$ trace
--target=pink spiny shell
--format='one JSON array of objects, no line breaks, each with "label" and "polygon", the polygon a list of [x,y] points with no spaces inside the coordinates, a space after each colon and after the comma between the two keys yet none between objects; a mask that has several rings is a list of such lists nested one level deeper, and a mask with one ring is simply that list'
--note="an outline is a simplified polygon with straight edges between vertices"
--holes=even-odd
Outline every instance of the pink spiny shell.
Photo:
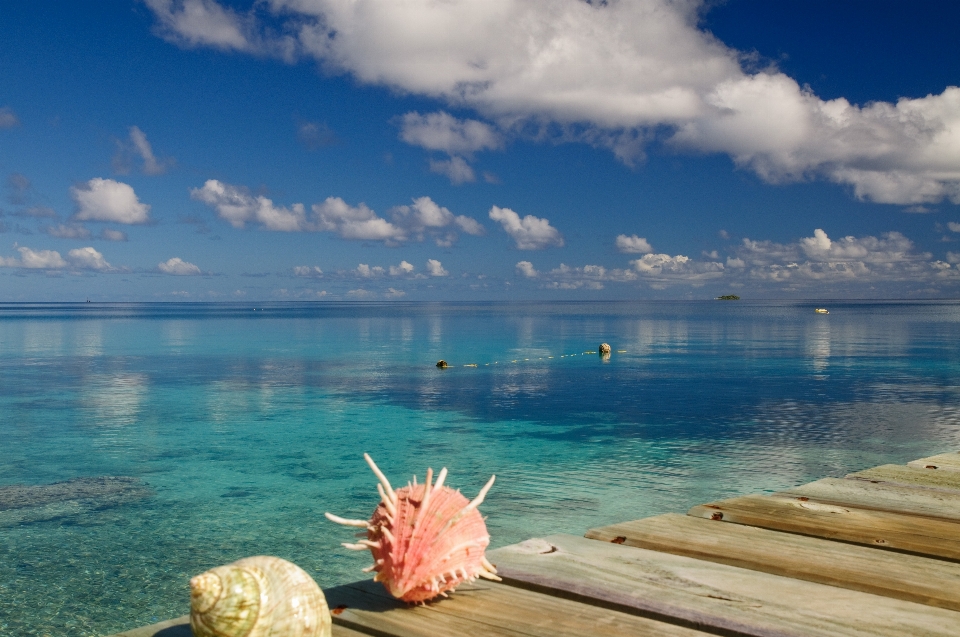
[{"label": "pink spiny shell", "polygon": [[451,591],[464,581],[471,581],[478,577],[496,580],[495,569],[483,556],[490,539],[485,523],[477,508],[493,482],[493,477],[472,503],[458,491],[442,485],[447,470],[442,470],[435,485],[431,485],[432,471],[428,469],[426,483],[409,485],[394,491],[371,459],[364,455],[382,483],[378,485],[382,498],[369,522],[344,520],[327,514],[332,521],[367,528],[367,539],[358,544],[345,544],[349,549],[370,549],[374,559],[375,581],[380,581],[393,596],[408,602],[422,602]]}]

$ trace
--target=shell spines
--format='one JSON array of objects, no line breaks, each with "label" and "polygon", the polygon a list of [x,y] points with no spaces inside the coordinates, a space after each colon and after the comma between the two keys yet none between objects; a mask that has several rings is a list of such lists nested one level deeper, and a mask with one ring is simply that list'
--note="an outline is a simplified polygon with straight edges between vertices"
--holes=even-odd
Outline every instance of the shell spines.
[{"label": "shell spines", "polygon": [[[363,572],[375,572],[374,581],[381,581],[393,595],[405,601],[422,602],[452,590],[465,581],[472,581],[479,577],[498,580],[494,566],[483,556],[490,539],[484,521],[477,510],[496,480],[494,475],[471,502],[460,493],[444,485],[448,470],[442,467],[434,484],[432,469],[428,469],[424,483],[418,485],[416,476],[405,487],[395,490],[367,453],[365,459],[378,479],[377,487],[381,499],[370,521],[362,523],[367,529],[367,539],[353,544],[345,543],[346,548],[356,550],[370,549],[375,562]],[[360,520],[346,520],[327,513],[328,520],[351,526],[361,526]]]}]

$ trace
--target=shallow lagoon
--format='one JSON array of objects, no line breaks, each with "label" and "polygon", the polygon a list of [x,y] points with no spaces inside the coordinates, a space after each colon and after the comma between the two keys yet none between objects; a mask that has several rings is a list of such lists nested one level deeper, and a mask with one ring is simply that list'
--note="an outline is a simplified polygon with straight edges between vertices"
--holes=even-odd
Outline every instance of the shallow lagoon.
[{"label": "shallow lagoon", "polygon": [[[802,482],[960,447],[960,302],[830,303],[830,315],[816,315],[813,303],[743,302],[476,304],[0,304],[0,510],[0,635],[104,635],[188,612],[188,576],[247,555],[274,554],[297,562],[325,587],[358,578],[370,559],[338,547],[351,533],[323,519],[323,511],[364,518],[377,503],[374,478],[361,458],[367,450],[396,484],[447,465],[449,483],[471,498],[493,472],[499,477],[484,506],[494,547],[553,532],[581,533],[593,526],[660,513],[731,495],[780,489]],[[23,491],[14,509],[10,487],[100,476],[136,478],[98,491],[82,480],[54,491]],[[606,362],[593,353],[604,340],[615,350]],[[444,371],[434,366],[441,357],[452,365]]]}]

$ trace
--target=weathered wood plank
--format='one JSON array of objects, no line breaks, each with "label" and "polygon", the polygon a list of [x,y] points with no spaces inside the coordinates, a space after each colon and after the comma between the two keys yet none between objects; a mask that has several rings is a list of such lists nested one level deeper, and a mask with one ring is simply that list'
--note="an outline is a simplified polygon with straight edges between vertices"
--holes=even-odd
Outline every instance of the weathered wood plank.
[{"label": "weathered wood plank", "polygon": [[564,535],[554,535],[491,551],[490,558],[508,582],[597,604],[627,609],[649,615],[674,617],[715,633],[759,636],[901,637],[905,635],[957,635],[960,628],[960,613],[948,610],[695,559]]},{"label": "weathered wood plank", "polygon": [[960,493],[876,483],[860,480],[826,478],[781,492],[776,495],[804,496],[821,502],[860,508],[939,518],[960,521]]},{"label": "weathered wood plank", "polygon": [[951,491],[960,492],[960,471],[937,471],[907,466],[889,464],[845,475],[846,479],[864,480],[910,487],[940,489]]},{"label": "weathered wood plank", "polygon": [[908,466],[924,469],[935,469],[955,471],[960,471],[960,450],[919,459],[907,463]]},{"label": "weathered wood plank", "polygon": [[891,597],[960,611],[960,564],[911,555],[876,551],[869,548],[742,525],[717,523],[711,520],[673,514],[665,515],[590,529],[584,537],[684,556]]},{"label": "weathered wood plank", "polygon": [[367,581],[325,590],[325,595],[333,610],[335,627],[347,627],[383,637],[434,637],[452,635],[522,637],[579,637],[592,634],[616,637],[707,637],[699,631],[621,612],[491,582],[462,586],[448,598],[420,606],[411,606],[390,597],[380,584]]},{"label": "weathered wood plank", "polygon": [[687,515],[786,532],[859,544],[872,547],[902,551],[952,560],[960,561],[960,524],[951,521],[824,503],[811,498],[805,501],[797,496],[767,496],[753,495],[720,501],[691,508]]},{"label": "weathered wood plank", "polygon": [[[149,626],[134,629],[117,634],[111,637],[194,637],[189,622],[189,614],[178,618],[162,622]],[[346,627],[333,625],[332,637],[369,637],[362,633],[359,633]]]}]

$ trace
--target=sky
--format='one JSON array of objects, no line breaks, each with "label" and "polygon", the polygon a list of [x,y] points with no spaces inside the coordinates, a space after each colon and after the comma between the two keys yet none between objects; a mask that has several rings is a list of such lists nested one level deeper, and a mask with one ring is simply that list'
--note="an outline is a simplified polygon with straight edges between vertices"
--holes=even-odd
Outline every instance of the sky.
[{"label": "sky", "polygon": [[960,293],[960,40],[955,33],[960,4],[939,1],[695,0],[305,0],[104,0],[94,3],[3,3],[0,13],[0,301],[385,301],[710,299],[725,293],[754,299],[956,298]]}]

